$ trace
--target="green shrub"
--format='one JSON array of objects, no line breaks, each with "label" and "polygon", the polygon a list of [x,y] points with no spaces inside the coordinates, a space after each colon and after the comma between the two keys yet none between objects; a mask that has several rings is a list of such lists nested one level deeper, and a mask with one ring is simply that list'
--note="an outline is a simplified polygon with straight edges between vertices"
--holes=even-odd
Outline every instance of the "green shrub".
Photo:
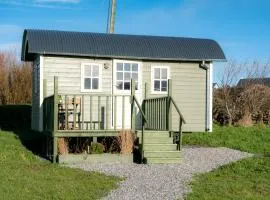
[{"label": "green shrub", "polygon": [[91,153],[94,154],[99,154],[103,153],[104,146],[102,144],[98,143],[92,143],[91,146]]},{"label": "green shrub", "polygon": [[5,129],[30,129],[31,127],[31,105],[0,105],[0,128]]}]

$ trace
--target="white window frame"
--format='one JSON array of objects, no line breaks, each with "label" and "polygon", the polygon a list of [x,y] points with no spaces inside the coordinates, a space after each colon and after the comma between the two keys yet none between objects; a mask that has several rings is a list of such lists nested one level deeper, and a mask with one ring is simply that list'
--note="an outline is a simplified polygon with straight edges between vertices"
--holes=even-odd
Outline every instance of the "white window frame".
[{"label": "white window frame", "polygon": [[[170,66],[157,65],[153,65],[152,67],[151,65],[151,93],[154,94],[167,94],[168,92],[168,78],[169,80],[171,76],[170,71]],[[154,88],[154,82],[155,78],[154,77],[154,73],[155,69],[158,69],[156,68],[163,69],[167,69],[167,91],[155,91]]]},{"label": "white window frame", "polygon": [[134,91],[137,93],[141,92],[141,84],[142,78],[141,67],[142,63],[138,61],[124,60],[114,59],[113,61],[114,75],[113,73],[114,77],[113,84],[115,93],[118,94],[122,94],[126,95],[128,94],[129,96],[131,89],[130,87],[130,90],[123,90],[117,89],[116,85],[117,79],[116,74],[117,76],[117,63],[121,62],[122,63],[138,64],[138,89]]},{"label": "white window frame", "polygon": [[[101,92],[102,90],[102,65],[99,63],[81,63],[81,92]],[[84,81],[85,77],[84,72],[84,66],[86,66],[87,65],[91,65],[89,66],[96,65],[99,67],[99,71],[98,82],[99,86],[98,89],[85,89],[84,86]]]}]

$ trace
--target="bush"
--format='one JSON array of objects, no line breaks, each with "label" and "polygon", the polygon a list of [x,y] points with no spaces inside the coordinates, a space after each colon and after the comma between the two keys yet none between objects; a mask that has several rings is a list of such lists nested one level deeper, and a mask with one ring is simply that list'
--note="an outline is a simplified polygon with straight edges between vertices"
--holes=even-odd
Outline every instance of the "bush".
[{"label": "bush", "polygon": [[91,150],[91,154],[99,154],[103,153],[104,146],[102,144],[98,143],[92,143],[91,145],[90,152]]},{"label": "bush", "polygon": [[31,127],[31,105],[0,105],[0,128],[3,129],[25,129],[29,130]]}]

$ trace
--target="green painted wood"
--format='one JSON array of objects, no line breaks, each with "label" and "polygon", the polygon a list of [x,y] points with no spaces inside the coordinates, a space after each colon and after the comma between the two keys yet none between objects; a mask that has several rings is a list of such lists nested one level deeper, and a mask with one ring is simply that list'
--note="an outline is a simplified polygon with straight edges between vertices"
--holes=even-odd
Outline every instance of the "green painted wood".
[{"label": "green painted wood", "polygon": [[98,120],[99,124],[98,122],[98,128],[101,129],[100,124],[101,126],[101,98],[102,97],[98,96]]},{"label": "green painted wood", "polygon": [[68,100],[69,100],[67,95],[65,95],[65,128],[67,131],[68,127]]},{"label": "green painted wood", "polygon": [[55,136],[60,137],[105,137],[118,136],[120,130],[114,130],[108,129],[110,130],[58,130],[55,134]]},{"label": "green painted wood", "polygon": [[131,106],[131,129],[134,133],[135,132],[136,126],[136,119],[135,104],[135,100],[134,102],[135,96],[135,82],[132,78],[131,81],[131,103],[132,101]]},{"label": "green painted wood", "polygon": [[108,129],[109,127],[109,96],[106,96],[106,124],[105,129]]},{"label": "green painted wood", "polygon": [[81,112],[82,122],[80,126],[80,129],[84,129],[84,95],[82,95],[81,104]]},{"label": "green painted wood", "polygon": [[76,95],[74,95],[73,98],[73,129],[77,128],[76,127]]},{"label": "green painted wood", "polygon": [[150,164],[178,164],[183,163],[183,159],[182,156],[179,158],[149,158],[145,159],[148,161],[145,163]]},{"label": "green painted wood", "polygon": [[181,157],[181,153],[180,155],[179,151],[174,150],[172,151],[168,151],[163,150],[159,151],[144,151],[144,156],[148,158],[150,157],[157,158],[179,158]]},{"label": "green painted wood", "polygon": [[172,83],[171,79],[168,79],[168,100],[169,98],[168,103],[168,116],[167,114],[168,118],[168,130],[170,130],[171,132],[172,128],[172,109],[171,104],[172,88]]},{"label": "green painted wood", "polygon": [[54,113],[53,120],[54,118],[53,132],[55,132],[58,128],[58,78],[56,75],[54,78],[54,99],[53,103],[54,101],[54,106],[53,111],[54,109]]},{"label": "green painted wood", "polygon": [[89,115],[90,119],[90,131],[92,128],[92,122],[93,108],[93,100],[91,95],[90,97],[90,117]]}]

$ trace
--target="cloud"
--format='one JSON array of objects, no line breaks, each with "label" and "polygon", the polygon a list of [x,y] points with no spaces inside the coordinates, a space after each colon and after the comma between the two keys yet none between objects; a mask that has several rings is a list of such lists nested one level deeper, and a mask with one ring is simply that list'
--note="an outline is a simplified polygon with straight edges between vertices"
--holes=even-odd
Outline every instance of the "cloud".
[{"label": "cloud", "polygon": [[71,3],[76,4],[80,3],[80,0],[36,0],[33,2],[40,3]]}]

